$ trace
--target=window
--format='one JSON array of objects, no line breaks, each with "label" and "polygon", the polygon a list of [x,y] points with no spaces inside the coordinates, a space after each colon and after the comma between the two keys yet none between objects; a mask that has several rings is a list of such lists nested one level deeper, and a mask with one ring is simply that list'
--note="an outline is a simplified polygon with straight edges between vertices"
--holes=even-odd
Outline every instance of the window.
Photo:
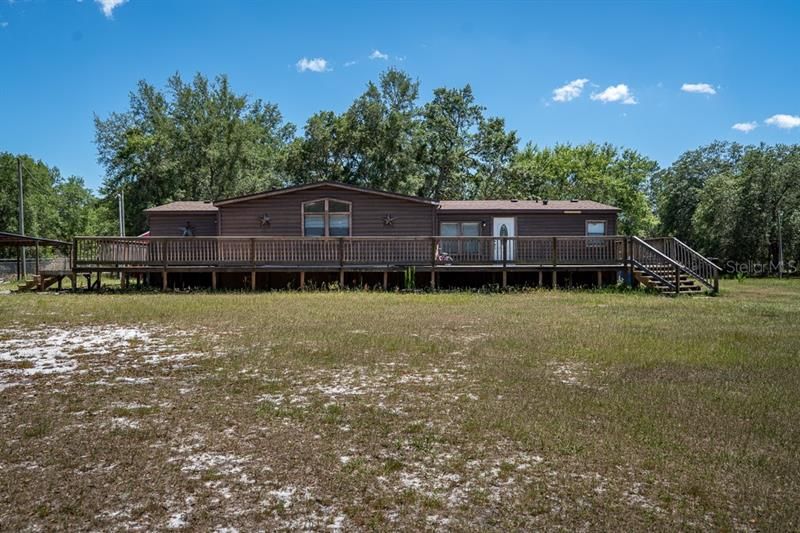
[{"label": "window", "polygon": [[[592,220],[586,222],[586,233],[587,237],[600,236],[605,236],[606,232],[606,221],[590,221]],[[587,240],[587,245],[592,246],[602,246],[604,240],[600,239],[595,240]]]},{"label": "window", "polygon": [[[481,222],[443,222],[440,226],[440,235],[443,237],[478,237],[481,233]],[[450,254],[467,253],[478,253],[480,246],[480,240],[457,240],[459,239],[450,240],[442,239],[441,246],[443,251]]]},{"label": "window", "polygon": [[303,203],[303,234],[307,237],[322,237],[326,236],[337,237],[343,237],[350,236],[351,230],[351,203],[333,199],[321,199]]}]

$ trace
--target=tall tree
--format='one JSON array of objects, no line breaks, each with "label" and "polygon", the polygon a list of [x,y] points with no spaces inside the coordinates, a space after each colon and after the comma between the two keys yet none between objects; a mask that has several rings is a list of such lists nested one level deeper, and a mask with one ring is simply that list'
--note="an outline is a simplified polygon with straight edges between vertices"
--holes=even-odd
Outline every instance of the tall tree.
[{"label": "tall tree", "polygon": [[198,73],[189,84],[176,74],[168,80],[165,94],[143,80],[131,95],[129,111],[113,113],[105,120],[95,117],[96,137],[100,162],[105,166],[107,175],[102,190],[107,202],[111,202],[118,191],[124,189],[131,216],[127,217],[129,231],[141,231],[144,226],[143,209],[175,199],[214,199],[249,192],[284,183],[281,173],[285,145],[293,138],[294,126],[284,123],[277,106],[233,93],[226,76],[219,76],[212,82]]},{"label": "tall tree", "polygon": [[651,177],[658,168],[657,163],[633,150],[617,148],[612,145],[588,143],[583,145],[558,144],[552,148],[540,148],[529,144],[515,159],[511,171],[512,177],[506,188],[506,194],[519,198],[544,198],[557,199],[576,198],[589,199],[621,208],[619,231],[629,234],[648,233],[655,223],[646,192]]},{"label": "tall tree", "polygon": [[707,181],[712,177],[721,174],[734,174],[745,149],[741,144],[717,141],[707,146],[685,152],[669,167],[657,173],[653,177],[651,188],[651,197],[658,215],[660,232],[673,235],[683,240],[692,241],[695,236],[692,231],[692,220]]},{"label": "tall tree", "polygon": [[0,230],[15,232],[19,232],[18,185],[17,158],[21,159],[23,167],[23,180],[25,223],[25,234],[67,240],[75,235],[91,233],[98,225],[100,219],[95,214],[97,200],[85,186],[82,179],[74,176],[64,179],[56,167],[51,167],[26,155],[19,156],[6,152],[0,154]]}]

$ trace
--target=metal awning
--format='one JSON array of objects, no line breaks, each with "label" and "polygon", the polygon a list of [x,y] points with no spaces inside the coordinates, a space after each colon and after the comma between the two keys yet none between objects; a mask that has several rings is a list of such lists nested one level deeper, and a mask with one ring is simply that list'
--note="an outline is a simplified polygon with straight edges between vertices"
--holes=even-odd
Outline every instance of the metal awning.
[{"label": "metal awning", "polygon": [[37,245],[64,247],[70,247],[71,243],[64,241],[54,239],[42,238],[1,231],[0,232],[0,246],[20,246],[33,247]]}]

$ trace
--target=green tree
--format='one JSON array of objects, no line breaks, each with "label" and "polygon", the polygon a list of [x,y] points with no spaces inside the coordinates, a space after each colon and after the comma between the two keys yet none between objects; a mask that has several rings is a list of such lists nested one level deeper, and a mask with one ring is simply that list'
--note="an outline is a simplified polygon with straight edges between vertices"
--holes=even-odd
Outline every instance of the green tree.
[{"label": "green tree", "polygon": [[235,94],[225,76],[219,76],[212,82],[198,73],[189,84],[176,74],[168,80],[165,94],[143,80],[130,96],[129,110],[122,113],[113,113],[105,120],[95,117],[98,160],[105,166],[107,177],[101,190],[107,203],[112,202],[117,192],[124,189],[128,206],[128,232],[137,232],[144,229],[144,209],[172,200],[183,199],[216,199],[254,191],[285,183],[281,176],[286,145],[294,135],[294,126],[284,123],[277,106]]},{"label": "green tree", "polygon": [[721,174],[734,175],[744,152],[744,148],[741,144],[717,141],[709,145],[685,152],[673,164],[654,175],[651,186],[651,196],[659,221],[659,233],[673,235],[683,240],[694,241],[697,236],[692,230],[692,220],[701,198],[701,194],[708,180],[714,176]]},{"label": "green tree", "polygon": [[583,145],[558,144],[552,148],[541,148],[531,145],[526,146],[513,161],[510,180],[505,190],[507,195],[523,199],[541,198],[558,199],[576,198],[589,199],[621,208],[618,231],[628,234],[646,234],[656,224],[648,201],[647,190],[650,179],[658,167],[657,163],[633,150],[617,148],[612,145],[588,143]]}]

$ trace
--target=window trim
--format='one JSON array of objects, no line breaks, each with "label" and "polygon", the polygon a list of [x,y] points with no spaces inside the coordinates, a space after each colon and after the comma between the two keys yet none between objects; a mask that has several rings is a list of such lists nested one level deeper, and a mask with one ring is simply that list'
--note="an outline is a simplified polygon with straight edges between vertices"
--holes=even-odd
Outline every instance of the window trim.
[{"label": "window trim", "polygon": [[[442,250],[452,254],[460,255],[467,254],[475,254],[480,252],[480,239],[483,235],[483,224],[481,220],[459,220],[457,221],[439,221],[439,232],[440,242],[449,239],[456,238],[457,245],[456,250],[450,251]],[[454,224],[458,226],[458,231],[457,235],[449,236],[442,235],[442,226],[445,224]],[[478,231],[477,235],[464,235],[463,228],[463,224],[476,224]],[[475,240],[462,239],[463,237],[474,238]],[[468,248],[473,245],[477,249],[471,250]]]},{"label": "window trim", "polygon": [[[587,219],[585,222],[585,235],[587,238],[587,246],[603,246],[604,239],[599,239],[595,241],[589,240],[589,238],[595,238],[604,237],[608,235],[608,221],[603,219]],[[603,224],[603,234],[589,234],[589,224]]]},{"label": "window trim", "polygon": [[[348,237],[352,237],[352,202],[333,197],[325,197],[306,201],[301,203],[301,233],[303,237],[314,238],[330,238],[330,215],[347,215],[348,225]],[[310,215],[322,215],[324,224],[324,235],[320,236],[306,236],[306,229],[305,221],[306,213],[306,205],[319,202],[324,202],[324,211],[312,212],[307,213]],[[337,211],[331,212],[329,208],[330,200],[348,205],[348,211]],[[341,238],[346,236],[333,236],[333,238]]]}]

